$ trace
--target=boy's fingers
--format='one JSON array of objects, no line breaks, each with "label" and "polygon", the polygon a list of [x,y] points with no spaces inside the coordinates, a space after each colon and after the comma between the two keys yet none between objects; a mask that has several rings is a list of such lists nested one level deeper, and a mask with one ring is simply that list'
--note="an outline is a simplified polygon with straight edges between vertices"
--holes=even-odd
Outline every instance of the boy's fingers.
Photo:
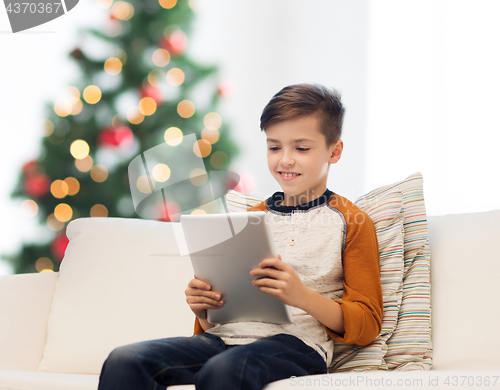
[{"label": "boy's fingers", "polygon": [[200,296],[191,296],[186,299],[188,303],[192,305],[197,304],[207,304],[215,306],[220,306],[223,304],[223,300],[219,300],[219,301],[212,299],[208,297]]},{"label": "boy's fingers", "polygon": [[283,270],[285,263],[280,260],[279,260],[276,258],[265,258],[259,265],[259,267],[263,268],[268,267],[273,267],[279,270]]},{"label": "boy's fingers", "polygon": [[280,274],[282,271],[267,267],[265,268],[259,268],[252,270],[251,275],[254,276],[260,276],[267,277],[275,279],[279,278]]},{"label": "boy's fingers", "polygon": [[207,283],[199,279],[194,278],[196,279],[191,279],[189,283],[188,284],[189,287],[205,290],[210,290],[211,286]]},{"label": "boy's fingers", "polygon": [[221,294],[217,292],[211,291],[207,291],[196,288],[190,288],[186,289],[185,294],[187,296],[195,296],[199,297],[203,296],[216,301],[221,299]]}]

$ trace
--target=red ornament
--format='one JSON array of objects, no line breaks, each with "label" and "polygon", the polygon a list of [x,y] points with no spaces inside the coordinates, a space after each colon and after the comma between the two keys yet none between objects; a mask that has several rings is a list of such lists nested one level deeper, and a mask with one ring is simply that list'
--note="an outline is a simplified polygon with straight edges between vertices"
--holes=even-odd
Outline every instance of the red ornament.
[{"label": "red ornament", "polygon": [[224,81],[219,84],[219,85],[217,93],[219,96],[227,98],[228,97],[232,96],[234,93],[234,84],[228,81]]},{"label": "red ornament", "polygon": [[[178,221],[179,219],[180,209],[176,202],[171,201],[167,201],[166,204],[166,208],[163,202],[158,205],[157,212],[158,218],[155,218],[159,221],[169,222]],[[174,217],[174,220],[170,219]]]},{"label": "red ornament", "polygon": [[54,257],[57,261],[61,262],[64,256],[67,247],[69,243],[69,239],[67,237],[65,232],[63,232],[63,233],[56,237],[51,244],[51,251]]},{"label": "red ornament", "polygon": [[187,45],[188,40],[186,35],[180,30],[177,30],[166,36],[161,39],[159,45],[165,49],[169,52],[174,56],[178,56],[183,53]]},{"label": "red ornament", "polygon": [[38,170],[38,163],[35,159],[24,164],[22,168],[23,174],[26,176],[31,175],[37,172]]},{"label": "red ornament", "polygon": [[73,58],[77,59],[81,59],[85,57],[84,53],[78,48],[75,48],[70,54]]},{"label": "red ornament", "polygon": [[121,146],[126,146],[130,145],[133,141],[134,136],[132,130],[125,126],[120,126],[119,128],[115,129],[111,127],[105,129],[101,131],[97,138],[96,143],[100,146],[112,147]]},{"label": "red ornament", "polygon": [[148,97],[154,99],[157,104],[161,103],[162,101],[159,90],[149,84],[145,84],[140,88],[139,93],[141,97],[141,98]]},{"label": "red ornament", "polygon": [[50,189],[51,182],[50,178],[46,175],[42,173],[32,173],[26,177],[24,181],[23,186],[25,193],[31,197],[35,198],[39,198],[47,195]]}]

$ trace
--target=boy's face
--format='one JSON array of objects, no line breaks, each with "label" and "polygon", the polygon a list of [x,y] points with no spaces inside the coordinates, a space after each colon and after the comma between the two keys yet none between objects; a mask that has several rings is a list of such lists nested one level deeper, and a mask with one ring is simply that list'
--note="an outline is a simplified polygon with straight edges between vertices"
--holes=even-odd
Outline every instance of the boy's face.
[{"label": "boy's face", "polygon": [[[282,205],[293,206],[309,202],[319,197],[326,191],[328,174],[330,165],[337,162],[341,156],[343,148],[343,141],[339,140],[327,149],[325,137],[319,130],[319,120],[314,114],[269,125],[265,130],[267,138],[267,152],[268,166],[271,173],[280,185],[285,195]],[[286,177],[282,174],[284,172],[298,173],[298,176]]]}]

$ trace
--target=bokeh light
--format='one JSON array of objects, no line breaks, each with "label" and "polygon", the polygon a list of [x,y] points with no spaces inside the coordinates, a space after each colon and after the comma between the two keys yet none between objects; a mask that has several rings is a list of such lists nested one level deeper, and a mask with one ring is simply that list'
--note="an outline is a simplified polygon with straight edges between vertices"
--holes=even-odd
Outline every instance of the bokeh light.
[{"label": "bokeh light", "polygon": [[159,0],[159,4],[162,5],[160,6],[166,9],[170,9],[172,8],[177,4],[177,0]]},{"label": "bokeh light", "polygon": [[154,87],[160,87],[163,79],[165,78],[165,73],[160,69],[156,69],[149,72],[148,77],[148,83]]},{"label": "bokeh light", "polygon": [[201,133],[201,137],[210,143],[213,144],[217,142],[219,138],[220,134],[218,130],[210,128],[204,128]]},{"label": "bokeh light", "polygon": [[140,111],[138,107],[131,107],[127,112],[127,119],[130,123],[135,124],[139,124],[143,121],[145,117]]},{"label": "bokeh light", "polygon": [[51,185],[50,190],[53,196],[59,199],[63,198],[68,195],[69,188],[66,182],[65,182],[61,180],[54,180]]},{"label": "bokeh light", "polygon": [[219,129],[222,124],[222,119],[220,115],[218,113],[214,112],[209,112],[211,113],[206,114],[203,122],[206,127],[215,129]]},{"label": "bokeh light", "polygon": [[134,7],[130,3],[123,1],[117,1],[117,2],[113,4],[111,12],[113,16],[117,19],[122,20],[127,20],[131,19],[134,14]]},{"label": "bokeh light", "polygon": [[166,164],[161,163],[156,165],[155,165],[152,170],[152,175],[154,179],[158,182],[164,182],[168,180],[171,174],[171,170],[170,169]]},{"label": "bokeh light", "polygon": [[155,113],[157,108],[157,106],[156,102],[153,98],[149,97],[145,97],[140,100],[139,105],[139,109],[140,113],[144,115],[149,116]]},{"label": "bokeh light", "polygon": [[104,64],[104,70],[110,75],[116,75],[120,73],[122,69],[122,63],[119,59],[115,57],[110,57],[112,58],[107,59]]},{"label": "bokeh light", "polygon": [[96,204],[91,208],[90,213],[91,217],[107,217],[108,215],[108,210],[104,205],[100,204]]},{"label": "bokeh light", "polygon": [[182,141],[183,132],[178,128],[176,127],[170,127],[165,131],[164,136],[165,141],[170,145],[173,146],[179,145]]},{"label": "bokeh light", "polygon": [[106,9],[112,6],[113,0],[96,0],[96,4],[99,8],[104,9]]},{"label": "bokeh light", "polygon": [[211,155],[210,160],[210,164],[216,169],[221,169],[225,168],[228,163],[229,159],[226,153],[225,153],[221,151],[216,151]]},{"label": "bokeh light", "polygon": [[151,193],[154,189],[155,185],[155,182],[151,180],[150,179],[147,175],[142,175],[137,179],[136,186],[139,191],[143,193],[147,194]]},{"label": "bokeh light", "polygon": [[64,223],[56,219],[55,215],[52,212],[47,218],[47,225],[51,230],[55,231],[59,231],[63,229],[64,227]]},{"label": "bokeh light", "polygon": [[[80,184],[78,180],[76,178],[72,177],[69,177],[64,180],[68,188],[67,194],[71,196],[72,196],[78,193],[80,189]],[[78,160],[81,161],[83,160]]]},{"label": "bokeh light", "polygon": [[189,118],[194,115],[195,111],[195,107],[193,103],[189,100],[183,100],[178,104],[177,109],[178,114],[183,118]]},{"label": "bokeh light", "polygon": [[203,158],[208,156],[211,152],[212,148],[211,144],[207,141],[203,139],[199,139],[201,140],[196,141],[194,145],[193,146],[193,150],[196,156]]},{"label": "bokeh light", "polygon": [[93,164],[93,160],[91,156],[87,156],[84,158],[75,160],[75,165],[78,170],[82,172],[87,172],[92,168]]},{"label": "bokeh light", "polygon": [[55,102],[54,106],[54,110],[57,115],[61,117],[65,117],[69,115],[70,115],[71,112],[73,107],[72,106],[66,99],[59,99]]},{"label": "bokeh light", "polygon": [[70,152],[72,156],[76,159],[82,159],[88,156],[90,150],[89,146],[86,141],[82,140],[77,140],[73,141],[70,147]]},{"label": "bokeh light", "polygon": [[39,209],[37,204],[34,200],[28,199],[21,203],[21,210],[24,215],[28,218],[31,218],[37,215]]},{"label": "bokeh light", "polygon": [[38,272],[42,272],[53,271],[53,264],[51,260],[49,258],[45,257],[41,257],[36,261],[35,266]]},{"label": "bokeh light", "polygon": [[90,85],[85,88],[83,92],[83,96],[85,101],[90,104],[95,104],[99,102],[102,96],[102,93],[98,86],[92,85]]},{"label": "bokeh light", "polygon": [[165,49],[160,48],[160,49],[155,50],[155,51],[152,56],[152,60],[155,65],[159,67],[165,67],[170,61],[171,57],[169,52]]},{"label": "bokeh light", "polygon": [[61,222],[66,222],[70,220],[73,215],[73,212],[72,207],[65,203],[60,203],[62,204],[57,205],[54,210],[54,215],[57,220]]},{"label": "bokeh light", "polygon": [[83,109],[83,104],[81,100],[78,100],[74,105],[73,103],[72,109],[70,113],[72,115],[78,115]]},{"label": "bokeh light", "polygon": [[197,210],[194,210],[189,214],[194,215],[206,214],[208,213],[204,210],[200,209],[195,209]]},{"label": "bokeh light", "polygon": [[168,71],[166,75],[166,79],[169,84],[173,86],[179,86],[183,83],[185,79],[185,75],[183,71],[179,68],[173,68]]},{"label": "bokeh light", "polygon": [[91,177],[94,181],[99,183],[104,181],[107,179],[108,175],[108,171],[106,167],[100,164],[93,166],[90,172]]},{"label": "bokeh light", "polygon": [[43,136],[47,137],[53,134],[54,130],[54,126],[53,122],[49,119],[46,119],[42,121],[43,132]]},{"label": "bokeh light", "polygon": [[80,99],[80,92],[77,87],[71,86],[67,86],[64,91],[63,98],[68,101],[68,103],[72,104],[72,105],[77,103]]}]

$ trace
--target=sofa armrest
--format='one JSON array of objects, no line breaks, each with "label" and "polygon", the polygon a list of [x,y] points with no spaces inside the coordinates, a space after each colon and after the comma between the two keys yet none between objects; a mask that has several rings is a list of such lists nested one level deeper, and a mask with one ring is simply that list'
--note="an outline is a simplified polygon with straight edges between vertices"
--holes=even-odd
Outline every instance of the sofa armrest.
[{"label": "sofa armrest", "polygon": [[47,324],[56,283],[59,273],[37,273],[0,276],[0,370],[29,371],[37,371],[42,358],[47,336]]}]

